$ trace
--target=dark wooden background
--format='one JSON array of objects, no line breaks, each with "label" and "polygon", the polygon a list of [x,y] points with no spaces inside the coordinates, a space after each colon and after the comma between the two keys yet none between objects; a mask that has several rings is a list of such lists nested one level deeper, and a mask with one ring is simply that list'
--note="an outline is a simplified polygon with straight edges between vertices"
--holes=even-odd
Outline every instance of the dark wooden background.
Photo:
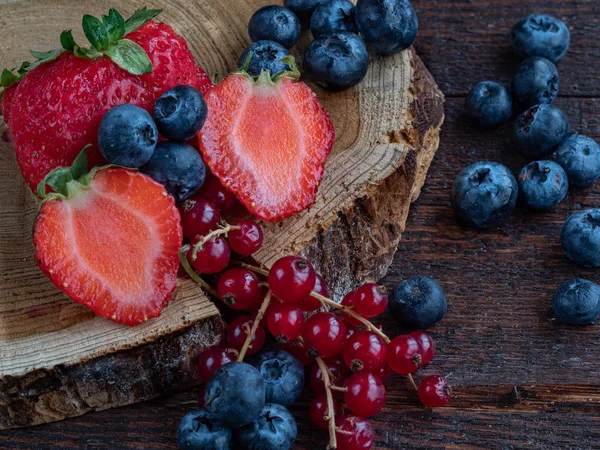
[{"label": "dark wooden background", "polygon": [[[600,0],[413,0],[421,23],[416,48],[446,95],[446,118],[440,145],[421,197],[412,209],[395,261],[383,283],[389,287],[413,274],[434,276],[446,290],[450,303],[448,316],[431,331],[439,349],[434,362],[417,374],[416,379],[435,372],[444,372],[455,387],[456,397],[451,406],[434,412],[423,409],[403,378],[394,375],[388,383],[388,402],[384,412],[374,419],[377,435],[376,449],[559,449],[600,449],[600,325],[580,328],[561,325],[554,319],[550,305],[551,293],[561,282],[578,275],[600,283],[600,274],[568,262],[560,248],[559,231],[566,218],[575,211],[600,205],[600,186],[570,192],[567,198],[554,212],[534,214],[519,207],[505,226],[481,233],[458,225],[448,204],[452,180],[465,165],[485,159],[506,163],[515,173],[526,163],[511,146],[511,125],[490,133],[469,126],[463,116],[463,100],[471,84],[487,79],[508,83],[518,64],[511,54],[508,42],[509,28],[523,16],[532,12],[548,12],[566,21],[572,33],[571,49],[558,66],[561,78],[560,97],[556,103],[568,114],[572,129],[600,139]],[[0,448],[37,449],[176,449],[175,434],[180,418],[196,404],[196,392],[190,391],[176,396],[47,425],[0,433]],[[308,394],[294,409],[301,430],[295,450],[324,449],[327,441],[325,432],[316,431],[309,423],[307,413],[311,398]],[[383,319],[387,331],[393,335],[399,331],[391,321]]]}]

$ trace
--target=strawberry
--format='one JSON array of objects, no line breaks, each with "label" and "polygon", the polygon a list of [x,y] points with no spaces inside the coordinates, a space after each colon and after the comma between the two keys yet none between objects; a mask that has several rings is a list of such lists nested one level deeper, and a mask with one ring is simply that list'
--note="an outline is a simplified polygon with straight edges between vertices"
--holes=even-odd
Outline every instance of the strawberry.
[{"label": "strawberry", "polygon": [[207,93],[208,116],[200,136],[200,149],[213,174],[255,215],[268,221],[277,221],[304,210],[314,202],[323,173],[326,160],[331,151],[334,140],[334,128],[328,112],[321,106],[315,94],[306,84],[296,81],[299,74],[294,65],[293,71],[278,74],[272,78],[267,71],[255,79],[243,71],[231,75]]},{"label": "strawberry", "polygon": [[133,103],[151,112],[156,98],[169,89],[180,84],[188,84],[205,93],[213,84],[201,68],[196,65],[184,39],[175,33],[169,25],[150,21],[160,10],[138,10],[127,22],[113,9],[101,20],[84,15],[83,28],[93,47],[85,48],[77,46],[69,30],[61,35],[62,50],[56,50],[45,53],[31,52],[38,60],[31,64],[26,62],[16,74],[5,69],[0,80],[5,89],[2,105],[5,120],[12,134],[17,160],[26,181],[33,191],[46,174],[56,167],[70,165],[83,147],[90,144],[89,153],[90,167],[106,164],[97,147],[97,130],[102,117],[111,107],[124,103]]},{"label": "strawberry", "polygon": [[[36,259],[41,269],[55,285],[75,301],[86,305],[99,315],[127,325],[135,325],[157,316],[168,302],[175,287],[179,264],[178,251],[182,238],[179,213],[172,198],[161,185],[141,173],[118,167],[97,168],[86,174],[87,163],[84,150],[70,168],[58,168],[51,172],[40,185],[38,195],[44,199],[33,232]],[[46,195],[46,184],[55,192]]]}]

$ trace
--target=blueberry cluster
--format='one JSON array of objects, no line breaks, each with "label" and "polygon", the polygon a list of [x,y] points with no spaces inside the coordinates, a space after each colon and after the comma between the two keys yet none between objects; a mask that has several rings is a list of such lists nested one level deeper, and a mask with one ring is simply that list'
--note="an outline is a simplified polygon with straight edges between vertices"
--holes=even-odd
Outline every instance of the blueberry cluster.
[{"label": "blueberry cluster", "polygon": [[[514,144],[518,151],[531,162],[521,170],[516,181],[507,167],[497,163],[480,162],[467,167],[457,177],[452,190],[452,204],[458,216],[467,223],[479,228],[486,228],[504,223],[514,209],[518,194],[525,206],[540,210],[554,208],[565,198],[569,185],[580,187],[589,186],[600,178],[600,145],[589,137],[571,132],[567,117],[560,109],[552,105],[559,93],[559,73],[554,63],[564,56],[570,44],[570,33],[564,22],[545,14],[533,14],[516,23],[511,32],[511,45],[516,56],[523,60],[512,80],[511,92],[499,83],[487,81],[478,84],[470,90],[465,105],[467,115],[479,126],[491,127],[503,124],[515,113]],[[577,212],[569,217],[561,230],[561,244],[568,258],[579,264],[590,267],[600,267],[600,208]],[[586,280],[574,279],[563,284],[556,291],[553,298],[553,306],[558,319],[566,323],[579,325],[593,323],[600,314],[600,287]]]},{"label": "blueberry cluster", "polygon": [[380,55],[392,55],[409,47],[415,40],[418,28],[417,16],[409,0],[357,0],[356,5],[348,0],[284,0],[284,6],[268,5],[256,11],[249,21],[248,32],[253,44],[244,51],[238,60],[239,66],[245,69],[251,76],[257,76],[263,71],[269,71],[272,75],[292,69],[285,59],[290,55],[288,49],[294,46],[300,36],[302,27],[310,29],[314,39],[306,49],[303,56],[303,69],[306,76],[318,85],[330,90],[344,90],[356,85],[364,78],[367,72],[369,59],[368,48]]},{"label": "blueberry cluster", "polygon": [[[152,116],[143,108],[130,104],[125,104],[114,107],[103,116],[98,130],[98,144],[100,152],[109,163],[139,170],[165,186],[166,190],[179,202],[186,200],[202,189],[206,176],[206,167],[198,151],[185,142],[198,134],[207,117],[207,105],[201,93],[193,87],[181,85],[168,90],[156,100]],[[159,133],[169,141],[159,142]]]},{"label": "blueberry cluster", "polygon": [[[181,449],[198,450],[229,450],[234,443],[245,449],[276,450],[286,450],[292,447],[296,439],[297,431],[296,421],[286,407],[298,399],[304,386],[304,368],[298,360],[284,350],[267,350],[257,355],[248,363],[231,361],[221,365],[222,361],[212,360],[211,365],[220,365],[208,380],[200,403],[205,407],[189,412],[182,420],[178,430],[178,441]],[[213,357],[218,353],[212,352]]]}]

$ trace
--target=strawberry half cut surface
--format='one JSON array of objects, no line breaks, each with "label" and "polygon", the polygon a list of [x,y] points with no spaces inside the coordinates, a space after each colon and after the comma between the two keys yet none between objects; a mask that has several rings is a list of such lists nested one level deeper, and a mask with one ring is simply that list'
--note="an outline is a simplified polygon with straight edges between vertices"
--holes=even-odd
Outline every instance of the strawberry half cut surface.
[{"label": "strawberry half cut surface", "polygon": [[299,74],[296,69],[272,77],[265,71],[256,80],[244,72],[232,74],[205,95],[209,113],[200,137],[200,149],[211,170],[230,191],[234,193],[253,215],[268,221],[277,221],[295,214],[307,208],[314,202],[323,174],[325,163],[334,143],[334,128],[328,112],[320,104],[314,92],[305,83],[295,81]]},{"label": "strawberry half cut surface", "polygon": [[[162,186],[143,174],[123,168],[113,167],[95,169],[86,175],[87,160],[80,155],[71,168],[59,168],[49,174],[38,189],[38,194],[45,198],[34,227],[33,235],[36,262],[54,284],[72,299],[89,307],[97,314],[120,323],[135,325],[157,316],[168,302],[175,287],[179,264],[178,249],[182,240],[180,217],[173,198]],[[56,193],[45,194],[46,183]]]}]

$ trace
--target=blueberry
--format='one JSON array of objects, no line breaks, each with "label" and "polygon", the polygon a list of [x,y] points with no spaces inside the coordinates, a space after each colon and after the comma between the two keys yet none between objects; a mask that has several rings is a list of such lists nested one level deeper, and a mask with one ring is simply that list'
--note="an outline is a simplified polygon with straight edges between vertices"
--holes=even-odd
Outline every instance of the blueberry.
[{"label": "blueberry", "polygon": [[310,24],[311,31],[314,39],[319,39],[341,32],[347,32],[358,33],[355,17],[355,7],[353,3],[348,0],[331,0],[318,6],[312,16]]},{"label": "blueberry", "polygon": [[546,104],[533,106],[516,118],[514,140],[519,151],[527,158],[536,159],[542,158],[552,153],[569,133],[570,129],[567,118],[563,112],[558,108],[552,105]]},{"label": "blueberry", "polygon": [[573,134],[562,141],[556,152],[556,162],[561,165],[567,174],[571,184],[576,186],[583,187],[588,186],[595,182],[600,176],[600,147],[596,141],[586,136],[577,134]]},{"label": "blueberry", "polygon": [[110,109],[102,118],[98,132],[98,145],[101,153],[109,163],[131,168],[139,168],[148,162],[154,153],[158,140],[158,130],[150,114],[145,110],[137,106],[129,104],[123,104]]},{"label": "blueberry", "polygon": [[282,71],[287,71],[291,68],[286,64],[280,60],[289,55],[288,50],[284,47],[276,42],[272,41],[262,40],[254,43],[244,50],[238,61],[239,67],[244,67],[251,52],[252,56],[250,60],[246,71],[253,76],[258,76],[263,71],[269,71],[271,75],[275,74]]},{"label": "blueberry", "polygon": [[305,51],[303,59],[303,67],[306,76],[318,85],[331,90],[344,90],[356,85],[364,78],[368,69],[368,53],[364,41],[355,33],[343,32],[312,41]]},{"label": "blueberry", "polygon": [[514,177],[508,168],[501,164],[493,162],[478,162],[467,167],[455,179],[452,191],[452,205],[458,216],[466,222],[478,228],[487,228],[501,224],[510,216],[515,207],[518,195],[518,186]]},{"label": "blueberry", "polygon": [[201,93],[196,89],[190,86],[182,85],[170,89],[160,96],[156,101],[153,113],[158,129],[163,136],[168,139],[179,142],[184,142],[197,135],[204,124],[207,116],[207,105]]},{"label": "blueberry", "polygon": [[495,127],[508,121],[512,114],[512,97],[508,90],[502,85],[496,82],[488,81],[484,81],[474,86],[468,94],[465,103],[465,108],[468,115],[479,125],[486,127]]},{"label": "blueberry", "polygon": [[600,267],[600,209],[589,209],[577,212],[569,217],[561,229],[561,244],[568,258],[581,265],[589,267]]},{"label": "blueberry", "polygon": [[568,179],[567,175],[560,165],[552,161],[536,161],[530,163],[522,169],[518,177],[519,191],[521,197],[525,204],[535,209],[549,209],[554,207],[560,203],[566,195],[568,190]]},{"label": "blueberry", "polygon": [[290,9],[298,18],[303,26],[308,26],[310,22],[312,15],[314,11],[319,5],[330,0],[284,0],[284,6]]},{"label": "blueberry", "polygon": [[418,29],[418,21],[416,13],[408,0],[358,0],[356,8],[356,19],[358,28],[368,47],[378,53],[384,55],[391,55],[407,48],[413,43],[416,38]]},{"label": "blueberry", "polygon": [[287,406],[295,402],[299,397],[302,392],[304,385],[304,369],[302,364],[294,357],[290,354],[282,350],[277,349],[265,351],[254,357],[250,362],[262,375],[265,381],[266,403],[274,403]]},{"label": "blueberry", "polygon": [[229,450],[232,436],[231,430],[222,426],[219,422],[215,421],[206,409],[196,409],[187,414],[182,420],[178,428],[177,437],[180,449],[199,450]]},{"label": "blueberry", "polygon": [[525,59],[534,56],[540,56],[555,62],[564,56],[570,44],[570,32],[564,23],[558,19],[552,16],[544,14],[531,14],[517,23],[512,29],[511,34],[511,45],[515,54],[521,59]]},{"label": "blueberry", "polygon": [[158,144],[152,158],[139,170],[149,176],[159,183],[163,184],[168,192],[179,202],[186,200],[198,192],[204,183],[206,176],[206,167],[198,151],[189,145],[181,143],[163,142]]},{"label": "blueberry", "polygon": [[276,5],[268,5],[261,8],[254,13],[249,22],[248,31],[250,39],[254,42],[265,40],[274,41],[286,48],[290,48],[295,44],[299,37],[301,29],[300,21],[294,13],[288,8]]},{"label": "blueberry", "polygon": [[269,403],[265,405],[261,415],[251,423],[237,431],[237,440],[241,448],[245,450],[289,450],[293,445],[297,436],[297,425],[293,416],[284,406]]},{"label": "blueberry", "polygon": [[205,394],[205,405],[209,413],[226,426],[232,428],[237,428],[251,423],[261,416],[265,403],[265,385],[262,375],[251,364],[236,362],[230,362],[217,370],[207,384]]},{"label": "blueberry", "polygon": [[420,330],[430,328],[442,319],[445,315],[447,311],[447,300],[444,292],[440,285],[432,278],[421,276],[413,276],[395,286],[389,299],[389,308],[392,315],[402,326],[412,330]]},{"label": "blueberry", "polygon": [[562,322],[573,325],[587,325],[594,324],[600,313],[600,286],[587,280],[577,278],[566,282],[557,288],[553,295],[552,302],[555,313],[558,319]]},{"label": "blueberry", "polygon": [[551,103],[556,99],[559,89],[559,75],[556,66],[550,61],[544,58],[538,57],[533,57],[524,61],[520,66],[512,81],[512,92],[519,112],[538,104],[547,104]]}]

